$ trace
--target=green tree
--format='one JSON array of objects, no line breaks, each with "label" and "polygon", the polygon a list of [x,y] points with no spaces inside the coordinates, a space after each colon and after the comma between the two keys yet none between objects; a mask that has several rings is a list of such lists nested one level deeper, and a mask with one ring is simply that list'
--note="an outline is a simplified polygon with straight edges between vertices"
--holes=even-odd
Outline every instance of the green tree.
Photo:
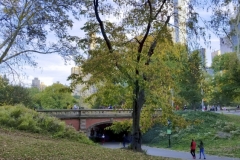
[{"label": "green tree", "polygon": [[230,105],[233,103],[239,103],[239,96],[240,98],[239,89],[240,85],[239,81],[240,65],[239,60],[237,57],[236,53],[228,53],[215,57],[213,61],[212,68],[213,68],[215,73],[213,81],[214,90],[213,95],[213,100],[212,100],[215,104],[226,105]]},{"label": "green tree", "polygon": [[[67,61],[68,56],[77,53],[77,47],[72,45],[73,44],[66,40],[68,36],[67,29],[73,26],[73,22],[70,18],[69,14],[78,6],[78,1],[70,0],[72,1],[64,0],[53,1],[45,0],[2,0],[0,3],[0,24],[1,28],[0,33],[0,67],[2,71],[7,68],[12,70],[13,66],[17,66],[22,65],[27,63],[31,65],[36,66],[37,64],[34,59],[34,54],[46,54],[57,53],[64,57]],[[49,33],[56,35],[56,39],[54,42],[50,42],[47,37],[48,37]]]},{"label": "green tree", "polygon": [[7,96],[8,95],[7,91],[9,90],[7,89],[9,84],[8,85],[8,81],[7,81],[2,77],[0,75],[0,102],[1,100],[0,105],[8,104],[7,103],[6,95]]},{"label": "green tree", "polygon": [[216,103],[212,103],[213,95],[214,94],[212,94],[214,90],[213,83],[213,75],[208,74],[210,73],[204,72],[203,73],[204,80],[202,82],[202,91],[204,104],[205,106],[210,104],[214,104]]},{"label": "green tree", "polygon": [[30,96],[32,100],[32,107],[35,108],[39,108],[41,106],[41,102],[40,95],[41,97],[40,93],[41,94],[39,89],[34,87],[30,88],[28,88],[28,91]]},{"label": "green tree", "polygon": [[203,97],[202,92],[202,84],[201,86],[203,79],[203,73],[201,61],[198,51],[194,51],[194,52],[190,54],[183,65],[184,65],[182,69],[181,81],[180,80],[181,91],[179,92],[180,96],[184,97],[187,103],[195,109],[200,103]]},{"label": "green tree", "polygon": [[[125,103],[130,102],[131,104],[126,106],[133,109],[133,143],[132,141],[133,150],[141,151],[141,132],[143,125],[140,129],[141,123],[140,119],[141,113],[145,118],[144,122],[149,121],[148,126],[152,125],[153,120],[153,116],[148,116],[148,113],[154,113],[154,109],[161,108],[163,111],[162,117],[162,122],[167,124],[167,118],[173,118],[174,116],[172,109],[169,103],[170,89],[173,83],[172,70],[163,59],[163,57],[167,58],[170,53],[173,54],[177,51],[172,42],[171,32],[168,26],[173,9],[173,4],[169,1],[164,0],[160,2],[149,0],[145,2],[126,0],[115,1],[111,3],[96,0],[92,1],[83,1],[84,9],[81,14],[87,16],[88,20],[82,29],[86,32],[87,37],[79,42],[80,46],[85,52],[89,58],[85,60],[77,56],[76,61],[82,69],[81,75],[72,75],[71,78],[76,80],[72,85],[83,82],[89,86],[95,84],[104,85],[108,87],[112,84],[118,85],[127,91],[124,99]],[[110,21],[109,16],[119,20],[118,22]],[[87,74],[91,74],[90,79],[84,80]],[[88,50],[89,42],[93,47]],[[142,112],[144,107],[146,112]],[[177,123],[181,121],[181,120],[175,122]]]},{"label": "green tree", "polygon": [[28,90],[28,89],[18,85],[11,85],[6,81],[0,77],[0,105],[13,105],[20,104],[20,103],[28,107],[32,108],[33,106],[32,99]]},{"label": "green tree", "polygon": [[[37,98],[36,99],[40,98],[40,107],[46,109],[67,109],[69,105],[72,106],[77,102],[75,98],[71,95],[71,92],[69,92],[68,87],[58,83],[54,83],[53,85],[45,88],[45,89],[36,96],[40,96]],[[39,103],[39,101],[37,102]]]}]

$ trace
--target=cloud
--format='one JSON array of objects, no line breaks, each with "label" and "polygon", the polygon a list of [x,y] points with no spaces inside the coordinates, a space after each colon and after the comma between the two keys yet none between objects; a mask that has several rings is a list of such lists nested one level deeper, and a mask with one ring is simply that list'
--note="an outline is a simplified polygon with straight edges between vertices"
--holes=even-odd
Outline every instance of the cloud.
[{"label": "cloud", "polygon": [[27,76],[23,79],[24,83],[28,86],[30,86],[32,82],[32,78],[33,79],[36,77],[42,82],[47,85],[52,85],[52,84],[57,82],[58,81],[63,84],[69,85],[70,83],[71,82],[67,81],[67,77],[71,74],[71,67],[75,66],[73,61],[67,63],[66,65],[62,57],[56,54],[52,54],[50,55],[40,55],[36,56],[38,64],[38,66],[37,68],[33,68],[29,66],[26,66],[25,72]]},{"label": "cloud", "polygon": [[[34,68],[30,66],[24,66],[24,71],[23,71],[26,76],[21,76],[21,80],[18,81],[21,81],[26,86],[30,87],[33,79],[36,77],[42,82],[46,85],[51,85],[54,83],[59,82],[63,84],[69,85],[71,81],[67,81],[68,76],[70,76],[71,72],[71,68],[75,66],[75,63],[72,61],[64,61],[63,57],[57,54],[53,54],[43,55],[42,54],[36,55],[35,53],[34,58],[35,56],[34,60],[37,62],[37,66],[38,67]],[[72,35],[81,37],[85,36],[85,33],[81,30],[80,29],[86,21],[84,19],[80,21],[74,21],[74,25],[70,30],[69,28],[69,33]],[[49,32],[48,38],[48,42],[55,42],[56,38],[53,32]]]}]

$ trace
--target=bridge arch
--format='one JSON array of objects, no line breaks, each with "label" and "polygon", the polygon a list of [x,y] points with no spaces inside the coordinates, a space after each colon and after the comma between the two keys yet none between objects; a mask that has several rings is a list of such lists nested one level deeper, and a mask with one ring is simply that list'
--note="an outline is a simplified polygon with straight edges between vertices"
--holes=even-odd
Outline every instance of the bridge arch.
[{"label": "bridge arch", "polygon": [[102,125],[108,124],[112,124],[114,122],[112,120],[108,120],[106,121],[98,122],[91,125],[86,129],[86,132],[87,136],[90,136],[91,132],[91,129],[95,129],[95,127]]},{"label": "bridge arch", "polygon": [[[110,126],[114,123],[112,122],[118,122],[122,120],[118,120],[112,121],[114,120],[109,120],[107,121],[96,123],[88,127],[88,129],[86,131],[89,138],[97,142],[100,142],[102,139],[102,135],[104,134],[106,143],[107,142],[122,142],[124,133],[125,135],[129,135],[131,134],[126,131],[124,131],[120,133],[115,133],[111,130],[105,130],[105,128]],[[93,130],[94,134],[92,136],[91,134],[91,130]]]}]

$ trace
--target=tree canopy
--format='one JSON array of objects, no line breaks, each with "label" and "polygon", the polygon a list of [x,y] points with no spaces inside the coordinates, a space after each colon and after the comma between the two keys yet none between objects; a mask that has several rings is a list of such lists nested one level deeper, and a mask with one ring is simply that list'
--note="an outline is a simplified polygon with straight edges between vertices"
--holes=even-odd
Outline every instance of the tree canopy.
[{"label": "tree canopy", "polygon": [[9,84],[7,79],[5,79],[0,76],[0,106],[5,105],[11,105],[22,104],[28,107],[32,107],[33,103],[33,102],[27,88],[25,88],[19,85],[11,85]]},{"label": "tree canopy", "polygon": [[[59,0],[60,1],[32,0],[2,0],[0,3],[0,24],[1,28],[0,33],[0,66],[1,72],[8,70],[14,71],[18,67],[24,64],[28,64],[34,66],[38,65],[34,58],[34,54],[44,54],[57,53],[63,56],[66,60],[78,52],[78,49],[74,43],[70,43],[67,39],[68,39],[68,28],[72,27],[73,22],[70,18],[69,14],[74,11],[78,5],[77,1]],[[54,41],[50,41],[49,36],[54,36],[52,35],[56,36]]]},{"label": "tree canopy", "polygon": [[[138,151],[141,150],[141,132],[152,125],[159,120],[167,124],[167,120],[170,119],[177,124],[183,125],[183,120],[172,112],[171,102],[169,104],[171,86],[173,88],[174,81],[172,73],[176,73],[169,60],[172,58],[180,59],[182,48],[173,44],[171,30],[168,26],[171,17],[175,16],[174,9],[174,5],[171,1],[165,0],[160,2],[149,0],[144,2],[128,0],[111,2],[94,0],[95,1],[83,1],[83,10],[79,13],[88,19],[82,30],[86,32],[86,38],[81,39],[79,42],[81,49],[84,50],[88,58],[76,57],[76,62],[82,69],[81,75],[72,75],[70,78],[74,81],[73,84],[84,83],[90,86],[94,84],[105,87],[99,87],[97,91],[104,93],[106,97],[110,97],[111,100],[116,99],[118,103],[122,103],[128,108],[133,108],[133,117],[132,128],[133,140],[132,145],[134,150]],[[154,109],[162,109],[161,117],[153,117]],[[92,76],[87,80],[83,80],[89,73]],[[112,90],[110,94],[106,94],[107,89]],[[189,12],[189,22],[192,20]],[[90,49],[85,46],[92,45]],[[140,116],[144,121],[140,122]],[[118,95],[122,93],[126,93],[123,95]],[[119,94],[119,88],[121,91]]]},{"label": "tree canopy", "polygon": [[240,98],[239,91],[239,85],[240,63],[238,58],[237,57],[236,53],[228,53],[215,57],[213,61],[212,68],[214,69],[215,73],[212,83],[214,87],[213,94],[213,101],[215,104],[226,105],[231,105],[240,103],[239,98]]},{"label": "tree canopy", "polygon": [[58,83],[54,83],[54,84],[50,86],[45,88],[45,90],[34,95],[35,104],[37,108],[48,109],[71,109],[74,104],[77,103],[76,99],[72,96],[68,89],[68,87]]},{"label": "tree canopy", "polygon": [[203,97],[202,92],[202,90],[201,92],[203,86],[201,85],[203,80],[203,71],[202,66],[203,66],[201,62],[200,56],[198,51],[195,51],[188,56],[190,57],[187,57],[185,62],[183,63],[184,67],[182,70],[182,73],[180,77],[180,83],[179,81],[181,88],[179,94],[181,96],[185,99],[187,104],[188,104],[195,109],[198,108],[198,105],[201,101]]}]

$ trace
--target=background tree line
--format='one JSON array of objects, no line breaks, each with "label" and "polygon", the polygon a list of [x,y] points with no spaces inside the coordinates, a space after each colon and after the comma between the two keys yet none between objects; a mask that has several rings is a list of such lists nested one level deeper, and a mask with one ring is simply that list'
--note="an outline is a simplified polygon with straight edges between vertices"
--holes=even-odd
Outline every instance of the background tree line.
[{"label": "background tree line", "polygon": [[61,84],[56,83],[52,85],[47,87],[42,91],[41,91],[37,88],[27,88],[20,85],[13,85],[9,84],[7,80],[1,77],[0,78],[0,106],[5,105],[11,105],[22,104],[27,107],[29,108],[36,109],[71,109],[74,104],[78,104],[79,99],[74,98],[69,91],[68,87],[65,86]]}]

